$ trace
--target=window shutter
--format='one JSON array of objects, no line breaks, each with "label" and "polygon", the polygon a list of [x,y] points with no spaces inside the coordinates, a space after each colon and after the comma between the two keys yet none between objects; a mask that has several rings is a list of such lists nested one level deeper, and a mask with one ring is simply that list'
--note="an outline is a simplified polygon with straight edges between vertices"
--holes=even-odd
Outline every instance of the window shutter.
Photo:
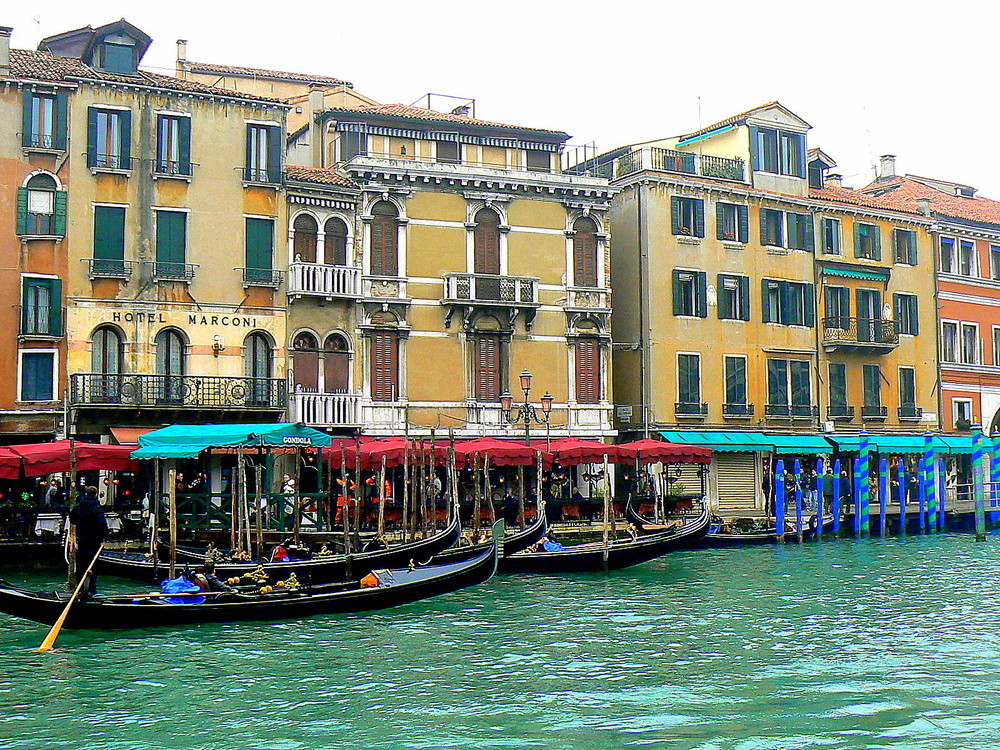
[{"label": "window shutter", "polygon": [[873,235],[872,239],[873,253],[873,258],[876,260],[881,260],[881,236],[882,234],[881,227],[877,225],[872,225],[872,229]]},{"label": "window shutter", "polygon": [[318,392],[318,369],[319,355],[317,351],[297,350],[292,352],[292,357],[294,372],[294,384],[297,390],[301,389],[306,392]]},{"label": "window shutter", "polygon": [[281,130],[276,125],[268,128],[267,132],[268,136],[268,162],[267,167],[268,177],[268,181],[274,183],[280,183],[282,171],[281,160]]},{"label": "window shutter", "polygon": [[26,278],[22,278],[21,301],[21,333],[28,333],[31,329],[29,322],[29,299],[31,294],[31,290],[35,283],[35,279]]},{"label": "window shutter", "polygon": [[693,201],[694,211],[694,236],[701,238],[705,238],[705,227],[704,204],[704,200],[698,199]]},{"label": "window shutter", "polygon": [[682,304],[681,284],[680,277],[680,271],[675,269],[673,272],[673,311],[674,315],[682,315],[684,312]]},{"label": "window shutter", "polygon": [[779,309],[776,316],[778,322],[787,325],[789,324],[790,312],[791,305],[790,302],[790,295],[791,291],[789,282],[782,281],[777,284],[779,284]]},{"label": "window shutter", "polygon": [[66,233],[67,215],[67,191],[60,190],[55,192],[54,197],[54,229],[53,233],[58,236],[64,237]]},{"label": "window shutter", "polygon": [[807,175],[807,160],[806,139],[805,135],[797,135],[795,139],[798,152],[797,168],[797,176],[804,179]]},{"label": "window shutter", "polygon": [[125,209],[120,207],[96,206],[94,216],[94,258],[105,260],[124,260],[124,229]]},{"label": "window shutter", "polygon": [[191,119],[187,117],[177,118],[178,124],[179,156],[178,156],[179,166],[179,173],[183,175],[191,175],[191,158],[190,154],[191,144]]},{"label": "window shutter", "polygon": [[762,244],[771,244],[771,239],[768,235],[768,228],[767,223],[768,213],[769,209],[761,208],[760,211],[760,240]]},{"label": "window shutter", "polygon": [[25,147],[31,147],[36,145],[33,140],[32,133],[32,107],[34,90],[29,86],[25,86],[22,92],[23,96],[22,119],[22,145]]},{"label": "window shutter", "polygon": [[375,215],[371,223],[371,240],[370,244],[371,254],[370,262],[372,275],[396,276],[398,272],[398,262],[397,222],[394,216]]},{"label": "window shutter", "polygon": [[591,404],[600,403],[600,349],[598,341],[594,339],[579,339],[576,344],[576,403]]},{"label": "window shutter", "polygon": [[258,177],[250,171],[258,165],[254,164],[253,136],[255,131],[255,126],[248,124],[245,129],[245,153],[244,180],[250,180]]},{"label": "window shutter", "polygon": [[707,273],[699,271],[696,274],[697,285],[696,314],[700,317],[704,318],[708,316],[707,307]]},{"label": "window shutter", "polygon": [[748,207],[744,205],[737,205],[738,240],[743,243],[749,242],[749,232]]},{"label": "window shutter", "polygon": [[805,214],[800,217],[800,226],[803,230],[804,249],[811,252],[815,250],[814,221],[814,217],[810,214]]},{"label": "window shutter", "polygon": [[372,338],[372,361],[371,386],[372,400],[377,401],[393,401],[399,397],[397,386],[398,364],[398,337],[395,331],[376,331]]},{"label": "window shutter", "polygon": [[171,211],[156,211],[156,261],[163,263],[185,263],[185,236],[186,214],[181,212]]},{"label": "window shutter", "polygon": [[804,311],[804,325],[811,327],[815,326],[815,289],[814,284],[808,283],[804,285],[803,303]]},{"label": "window shutter", "polygon": [[18,188],[17,201],[17,235],[28,235],[28,192],[27,188],[22,187]]},{"label": "window shutter", "polygon": [[761,162],[760,145],[759,130],[757,126],[749,126],[750,149],[752,166],[753,171],[759,171],[761,168]]},{"label": "window shutter", "polygon": [[87,153],[87,163],[88,167],[95,167],[97,164],[97,139],[98,141],[97,129],[98,109],[93,107],[88,107],[88,130]]},{"label": "window shutter", "polygon": [[763,322],[776,322],[776,312],[770,303],[769,289],[771,288],[771,285],[776,283],[764,278],[762,281],[762,316]]},{"label": "window shutter", "polygon": [[481,209],[475,216],[476,225],[473,231],[474,239],[474,273],[495,275],[500,273],[500,241],[499,218],[496,213],[489,209]]},{"label": "window shutter", "polygon": [[246,218],[246,265],[247,269],[272,270],[273,266],[273,221],[268,219]]},{"label": "window shutter", "polygon": [[681,206],[680,202],[680,198],[672,195],[671,202],[672,234],[676,235],[679,233],[680,221],[680,210]]},{"label": "window shutter", "polygon": [[910,333],[914,335],[919,335],[918,297],[914,295],[909,297],[909,323]]},{"label": "window shutter", "polygon": [[725,311],[724,299],[727,292],[724,283],[727,275],[719,273],[717,276],[717,283],[716,287],[717,291],[717,317],[720,319],[725,319],[726,309]]},{"label": "window shutter", "polygon": [[327,351],[324,357],[324,385],[326,393],[346,393],[349,387],[350,365],[350,354],[346,352],[333,352]]},{"label": "window shutter", "polygon": [[501,344],[499,336],[493,335],[484,335],[475,337],[476,360],[475,364],[476,374],[476,397],[477,401],[492,402],[498,400],[501,390],[501,378],[500,355]]},{"label": "window shutter", "polygon": [[122,169],[131,169],[131,134],[132,130],[131,125],[131,110],[120,110],[119,120],[121,151],[118,167]]},{"label": "window shutter", "polygon": [[54,148],[64,151],[67,147],[68,117],[68,93],[61,91],[56,94],[55,115]]},{"label": "window shutter", "polygon": [[597,236],[591,232],[576,231],[573,238],[574,264],[574,285],[580,287],[598,287],[597,260]]},{"label": "window shutter", "polygon": [[739,314],[741,320],[750,321],[750,306],[749,277],[743,276],[739,276],[740,297],[739,302],[740,307]]},{"label": "window shutter", "polygon": [[717,228],[716,238],[722,240],[727,239],[724,235],[724,216],[726,203],[718,202],[716,204],[716,230]]},{"label": "window shutter", "polygon": [[49,280],[49,287],[50,291],[49,300],[49,334],[55,336],[62,336],[62,280],[57,278]]}]

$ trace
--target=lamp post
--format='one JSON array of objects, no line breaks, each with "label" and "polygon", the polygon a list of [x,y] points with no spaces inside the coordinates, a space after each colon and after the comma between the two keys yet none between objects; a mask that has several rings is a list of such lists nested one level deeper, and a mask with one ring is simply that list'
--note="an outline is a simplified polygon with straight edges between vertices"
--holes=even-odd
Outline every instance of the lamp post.
[{"label": "lamp post", "polygon": [[520,376],[520,386],[524,395],[523,403],[515,405],[513,401],[513,396],[508,392],[504,392],[500,397],[501,409],[504,417],[511,425],[523,424],[525,444],[530,446],[530,429],[532,422],[548,426],[554,401],[554,397],[547,391],[541,398],[541,417],[535,406],[528,402],[531,388],[532,374],[525,369]]}]

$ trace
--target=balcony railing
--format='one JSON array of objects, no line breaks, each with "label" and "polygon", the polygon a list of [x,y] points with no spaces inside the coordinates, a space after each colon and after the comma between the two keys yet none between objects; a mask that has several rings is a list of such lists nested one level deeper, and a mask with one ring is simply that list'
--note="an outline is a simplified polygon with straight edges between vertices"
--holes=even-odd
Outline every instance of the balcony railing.
[{"label": "balcony railing", "polygon": [[272,378],[241,378],[233,377],[82,373],[71,375],[70,401],[74,405],[137,408],[187,408],[281,410],[285,408],[287,393],[285,380]]},{"label": "balcony railing", "polygon": [[857,350],[888,351],[898,346],[899,337],[895,320],[891,320],[832,316],[823,319],[824,333],[824,346]]},{"label": "balcony railing", "polygon": [[576,287],[567,287],[567,307],[581,308],[610,309],[610,290],[604,288]]},{"label": "balcony railing", "polygon": [[26,216],[24,235],[35,236],[54,236],[55,232],[55,217],[53,213],[33,213],[29,212]]},{"label": "balcony railing", "polygon": [[733,419],[744,419],[752,417],[755,411],[754,404],[740,403],[727,403],[723,405],[723,417]]},{"label": "balcony railing", "polygon": [[360,396],[354,394],[342,393],[329,394],[296,392],[290,395],[290,412],[292,421],[321,426],[358,426],[361,422]]},{"label": "balcony railing", "polygon": [[473,302],[494,303],[518,306],[537,306],[537,278],[487,274],[447,274],[445,278],[445,302]]},{"label": "balcony railing", "polygon": [[899,420],[920,420],[923,415],[923,411],[921,407],[914,405],[899,406],[897,411]]},{"label": "balcony railing", "polygon": [[864,405],[862,408],[861,415],[863,419],[874,419],[878,420],[887,419],[888,415],[888,408],[884,406],[868,405]]},{"label": "balcony railing", "polygon": [[188,283],[194,278],[197,265],[193,264],[174,262],[153,261],[148,263],[152,266],[152,273],[155,280],[162,281],[177,281]]},{"label": "balcony railing", "polygon": [[614,160],[595,167],[591,170],[597,176],[613,179],[620,178],[645,169],[650,170],[696,175],[740,182],[746,181],[745,160],[704,155],[655,147],[634,150],[626,153]]},{"label": "balcony railing", "polygon": [[361,296],[361,269],[347,266],[326,265],[314,263],[294,263],[289,266],[288,294],[290,297],[309,296],[319,296],[327,299],[340,298],[357,298]]},{"label": "balcony railing", "polygon": [[817,406],[806,404],[765,404],[765,416],[771,418],[794,419],[813,419],[818,417],[819,411]]},{"label": "balcony railing", "polygon": [[827,410],[827,418],[830,420],[850,420],[854,418],[855,414],[855,407],[851,405],[830,405]]},{"label": "balcony railing", "polygon": [[271,269],[255,268],[242,268],[242,282],[244,287],[248,287],[252,286],[256,287],[279,288],[283,280],[284,272]]},{"label": "balcony railing", "polygon": [[704,402],[675,402],[675,416],[698,417],[705,417],[708,413],[708,404]]},{"label": "balcony railing", "polygon": [[88,274],[90,279],[107,278],[127,279],[131,278],[133,272],[134,262],[115,259],[87,259],[88,265]]}]

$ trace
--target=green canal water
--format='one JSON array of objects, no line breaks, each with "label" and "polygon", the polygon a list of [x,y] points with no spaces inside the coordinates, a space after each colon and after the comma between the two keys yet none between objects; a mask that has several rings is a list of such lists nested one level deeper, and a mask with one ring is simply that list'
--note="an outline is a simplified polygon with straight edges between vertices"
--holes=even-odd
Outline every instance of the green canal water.
[{"label": "green canal water", "polygon": [[968,535],[899,539],[842,541],[796,546],[684,552],[610,576],[499,578],[475,589],[379,613],[274,624],[248,624],[108,633],[63,633],[56,654],[31,654],[46,629],[0,616],[0,749],[140,750],[322,750],[345,748],[658,748],[712,750],[840,748],[996,749],[1000,744],[1000,597],[996,575],[999,538],[978,544]]}]

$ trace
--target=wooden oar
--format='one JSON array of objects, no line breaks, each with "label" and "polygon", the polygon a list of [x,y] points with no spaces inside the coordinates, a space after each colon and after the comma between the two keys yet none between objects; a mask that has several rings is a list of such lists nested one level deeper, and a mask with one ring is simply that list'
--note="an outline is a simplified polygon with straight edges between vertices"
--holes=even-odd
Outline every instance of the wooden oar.
[{"label": "wooden oar", "polygon": [[33,650],[35,652],[48,652],[52,649],[72,606],[75,602],[84,585],[87,581],[90,573],[103,549],[102,543],[84,573],[80,578],[74,591],[59,617],[50,630],[39,647]]}]

